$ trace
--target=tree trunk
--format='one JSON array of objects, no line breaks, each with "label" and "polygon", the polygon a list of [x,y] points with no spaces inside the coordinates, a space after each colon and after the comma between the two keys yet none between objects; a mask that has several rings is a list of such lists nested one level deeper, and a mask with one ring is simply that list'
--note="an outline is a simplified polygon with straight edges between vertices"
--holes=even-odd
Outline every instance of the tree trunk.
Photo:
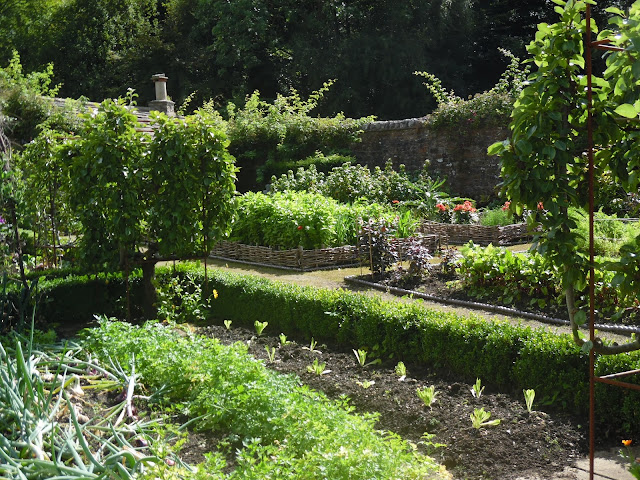
[{"label": "tree trunk", "polygon": [[142,262],[142,270],[143,274],[142,281],[143,292],[142,299],[143,316],[148,320],[157,318],[157,299],[158,301],[157,293],[154,281],[155,277],[155,266],[157,262],[154,260],[147,260]]}]

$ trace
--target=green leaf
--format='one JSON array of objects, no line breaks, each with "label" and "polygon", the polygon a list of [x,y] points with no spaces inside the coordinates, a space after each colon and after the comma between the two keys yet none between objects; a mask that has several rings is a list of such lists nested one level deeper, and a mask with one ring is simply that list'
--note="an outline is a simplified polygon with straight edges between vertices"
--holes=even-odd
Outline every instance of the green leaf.
[{"label": "green leaf", "polygon": [[489,146],[487,150],[487,154],[490,156],[497,155],[501,154],[508,146],[510,141],[506,140],[504,141],[496,142]]},{"label": "green leaf", "polygon": [[625,276],[623,273],[617,273],[613,278],[611,281],[611,285],[614,287],[616,287],[622,284],[624,281],[626,277]]},{"label": "green leaf", "polygon": [[533,147],[529,141],[522,139],[524,140],[520,140],[516,143],[516,147],[525,155],[529,155],[532,151]]},{"label": "green leaf", "polygon": [[586,312],[582,310],[577,311],[574,316],[574,321],[579,325],[583,325],[586,323],[587,317]]},{"label": "green leaf", "polygon": [[628,118],[636,118],[637,116],[637,112],[633,105],[626,103],[618,106],[614,111],[617,114],[623,117]]},{"label": "green leaf", "polygon": [[593,342],[589,341],[587,341],[582,345],[581,350],[584,353],[589,353],[590,351],[593,347]]},{"label": "green leaf", "polygon": [[548,157],[552,160],[555,158],[556,153],[556,149],[551,146],[545,146],[543,149],[543,154]]}]

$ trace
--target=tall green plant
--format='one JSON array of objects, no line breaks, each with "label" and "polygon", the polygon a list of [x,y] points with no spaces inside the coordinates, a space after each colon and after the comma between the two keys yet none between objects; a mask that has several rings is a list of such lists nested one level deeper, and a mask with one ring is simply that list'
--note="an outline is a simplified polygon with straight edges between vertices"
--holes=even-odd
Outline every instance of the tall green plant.
[{"label": "tall green plant", "polygon": [[[571,207],[586,207],[588,201],[587,154],[587,84],[584,43],[587,25],[585,15],[587,4],[596,2],[554,0],[560,20],[554,24],[540,23],[535,39],[528,47],[537,70],[531,75],[514,106],[509,139],[490,146],[489,154],[500,155],[502,164],[502,192],[512,201],[511,206],[517,214],[526,208],[533,212],[533,220],[541,224],[542,230],[536,238],[536,248],[563,269],[563,285],[575,342],[587,349],[594,347],[598,353],[617,353],[640,348],[639,339],[617,346],[591,345],[579,337],[578,326],[586,321],[586,312],[576,307],[576,292],[585,286],[590,265],[586,252],[579,250],[575,220],[568,215]],[[606,54],[606,71],[592,77],[595,156],[595,173],[607,173],[629,192],[637,191],[640,181],[640,139],[626,122],[638,120],[640,108],[640,48],[636,41],[640,31],[640,3],[636,2],[627,13],[615,8],[608,8],[610,29],[600,32],[598,39],[619,49]],[[640,235],[633,242],[622,248],[620,261],[610,263],[609,268],[617,272],[614,282],[619,288],[626,305],[640,301]],[[591,25],[593,33],[599,31],[593,19]]]},{"label": "tall green plant", "polygon": [[[243,108],[237,108],[235,104],[229,104],[227,111],[229,118],[229,135],[231,142],[231,152],[237,157],[240,164],[257,165],[292,162],[302,160],[320,151],[325,154],[342,153],[347,152],[350,145],[357,140],[362,125],[373,120],[372,116],[356,120],[347,118],[341,114],[326,118],[315,117],[310,114],[317,106],[334,81],[324,83],[322,88],[312,93],[307,99],[303,99],[295,90],[288,96],[280,95],[271,103],[261,99],[258,91],[247,97]],[[258,183],[263,183],[271,177],[264,175],[265,169],[258,170]]]},{"label": "tall green plant", "polygon": [[219,119],[201,112],[182,120],[160,114],[152,117],[158,131],[152,138],[140,132],[138,121],[124,100],[105,100],[94,115],[88,115],[79,136],[73,144],[76,151],[71,173],[74,207],[83,228],[82,251],[88,263],[116,265],[128,271],[134,264],[143,266],[143,280],[147,294],[146,313],[153,316],[156,291],[152,284],[154,264],[163,257],[205,256],[215,241],[229,232],[234,208],[232,198],[235,192],[235,169],[233,157],[227,152],[228,140],[219,126]]}]

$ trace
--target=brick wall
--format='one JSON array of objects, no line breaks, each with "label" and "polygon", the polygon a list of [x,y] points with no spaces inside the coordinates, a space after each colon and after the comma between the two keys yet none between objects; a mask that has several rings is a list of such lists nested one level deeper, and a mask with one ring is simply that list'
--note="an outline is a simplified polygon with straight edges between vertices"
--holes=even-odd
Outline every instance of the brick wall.
[{"label": "brick wall", "polygon": [[489,145],[507,137],[507,129],[493,126],[479,126],[459,128],[443,127],[432,129],[425,125],[425,118],[392,121],[374,122],[365,126],[361,143],[356,144],[352,149],[359,163],[367,164],[370,168],[377,166],[383,167],[388,159],[392,160],[394,167],[404,163],[408,171],[420,171],[426,160],[430,161],[428,171],[433,178],[447,178],[447,187],[452,194],[482,200],[494,195],[499,181],[499,168],[498,159],[487,155],[486,150]]}]

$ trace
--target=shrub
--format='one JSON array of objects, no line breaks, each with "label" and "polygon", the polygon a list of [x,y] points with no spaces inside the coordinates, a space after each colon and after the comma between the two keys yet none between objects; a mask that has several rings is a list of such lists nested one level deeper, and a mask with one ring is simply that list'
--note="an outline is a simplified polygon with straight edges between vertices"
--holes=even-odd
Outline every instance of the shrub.
[{"label": "shrub", "polygon": [[371,270],[374,275],[380,275],[396,264],[399,259],[397,251],[390,241],[393,231],[393,227],[383,220],[369,219],[369,221],[362,224],[359,235],[358,242],[358,256],[364,263],[369,263]]},{"label": "shrub", "polygon": [[302,247],[306,249],[355,245],[359,229],[359,219],[366,221],[370,218],[386,218],[390,223],[397,213],[393,208],[372,203],[357,202],[351,205],[341,204],[332,199],[316,193],[299,192],[277,193],[270,195],[249,192],[238,199],[238,210],[230,238],[246,244],[261,245],[284,249]]},{"label": "shrub", "polygon": [[501,53],[511,62],[494,87],[487,91],[475,95],[465,100],[455,95],[454,91],[447,91],[436,76],[427,72],[414,72],[415,75],[424,77],[426,81],[424,84],[435,99],[438,105],[436,111],[429,115],[427,122],[433,127],[453,126],[459,129],[479,125],[506,125],[514,103],[526,80],[530,69],[522,66],[520,60],[507,50],[500,49]]},{"label": "shrub", "polygon": [[373,121],[373,116],[359,119],[347,119],[341,113],[331,118],[312,117],[309,114],[317,105],[333,82],[328,82],[320,90],[313,92],[307,100],[302,100],[295,90],[290,96],[278,95],[275,101],[271,104],[260,99],[259,92],[255,92],[247,98],[245,105],[239,110],[234,104],[230,104],[227,110],[229,117],[228,134],[231,141],[230,150],[241,167],[244,163],[269,164],[259,172],[258,184],[263,184],[278,169],[285,172],[290,168],[291,162],[297,162],[314,155],[320,147],[323,155],[342,154],[347,153],[351,144],[359,140],[358,135],[363,124]]},{"label": "shrub", "polygon": [[371,174],[370,170],[365,166],[346,163],[339,167],[335,167],[326,179],[322,190],[324,194],[342,203],[350,203],[362,198],[374,201],[380,201],[382,194],[381,186],[379,180]]},{"label": "shrub", "polygon": [[428,216],[435,205],[440,199],[447,196],[442,190],[445,181],[439,180],[433,180],[426,171],[428,164],[416,179],[411,179],[407,173],[404,165],[400,165],[397,171],[393,169],[390,160],[383,169],[376,167],[372,173],[368,167],[349,162],[333,168],[329,173],[325,174],[312,165],[306,169],[301,167],[295,173],[291,170],[278,178],[272,177],[271,189],[273,192],[298,191],[318,192],[344,203],[349,203],[362,199],[370,202],[391,203],[410,209],[423,216]]}]

